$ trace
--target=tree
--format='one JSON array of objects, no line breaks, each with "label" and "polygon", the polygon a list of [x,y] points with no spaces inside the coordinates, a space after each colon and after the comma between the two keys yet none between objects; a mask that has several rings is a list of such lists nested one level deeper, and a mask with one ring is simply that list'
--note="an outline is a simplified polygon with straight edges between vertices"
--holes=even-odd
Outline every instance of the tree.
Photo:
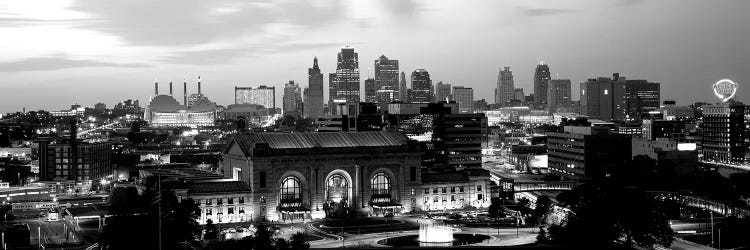
[{"label": "tree", "polygon": [[502,206],[502,202],[501,198],[491,198],[491,203],[488,209],[488,216],[492,218],[503,218],[504,216],[504,212],[505,208]]},{"label": "tree", "polygon": [[274,246],[276,250],[291,250],[289,242],[285,239],[281,238],[278,238],[274,240]]},{"label": "tree", "polygon": [[211,219],[208,219],[206,222],[206,229],[204,237],[205,240],[213,240],[218,238],[218,230],[216,226]]},{"label": "tree", "polygon": [[531,211],[531,207],[530,209],[531,202],[528,198],[524,197],[519,199],[516,205],[517,208],[522,215],[528,215]]},{"label": "tree", "polygon": [[292,250],[308,250],[310,247],[309,243],[305,240],[305,236],[300,231],[292,236],[289,243]]},{"label": "tree", "polygon": [[544,218],[550,211],[552,209],[553,203],[550,197],[546,195],[542,195],[537,198],[536,205],[535,209],[532,212],[532,216],[537,219],[539,224],[541,224],[544,219]]},{"label": "tree", "polygon": [[273,240],[273,233],[269,227],[265,224],[257,224],[256,227],[256,231],[254,237],[254,249],[272,249],[274,241]]}]

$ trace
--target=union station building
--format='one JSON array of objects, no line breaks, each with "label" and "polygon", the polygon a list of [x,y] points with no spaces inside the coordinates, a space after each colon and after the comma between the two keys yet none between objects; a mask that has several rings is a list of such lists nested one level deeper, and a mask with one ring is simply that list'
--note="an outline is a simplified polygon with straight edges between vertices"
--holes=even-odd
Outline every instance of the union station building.
[{"label": "union station building", "polygon": [[295,133],[236,133],[223,152],[221,167],[225,178],[246,183],[250,190],[245,217],[250,220],[295,221],[352,215],[384,215],[415,212],[488,207],[490,203],[490,174],[472,174],[467,172],[432,173],[420,167],[424,150],[420,144],[396,132],[371,131],[367,132]]}]

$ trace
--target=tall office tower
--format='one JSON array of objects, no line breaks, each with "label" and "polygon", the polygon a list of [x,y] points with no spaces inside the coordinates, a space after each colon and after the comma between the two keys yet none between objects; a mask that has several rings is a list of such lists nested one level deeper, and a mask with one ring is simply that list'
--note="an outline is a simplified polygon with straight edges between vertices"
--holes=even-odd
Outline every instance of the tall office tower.
[{"label": "tall office tower", "polygon": [[548,99],[548,85],[550,78],[551,80],[549,66],[543,63],[545,62],[540,62],[536,67],[534,77],[534,92],[535,96],[534,103],[537,108],[542,109],[546,107]]},{"label": "tall office tower", "polygon": [[413,71],[411,75],[412,97],[410,101],[413,103],[430,103],[431,99],[430,95],[431,93],[430,89],[432,84],[430,79],[429,72],[423,69],[418,69]]},{"label": "tall office tower", "polygon": [[649,82],[646,80],[626,80],[625,84],[626,112],[626,120],[633,121],[640,121],[643,113],[650,111],[655,111],[659,109],[660,105],[660,84],[658,83]]},{"label": "tall office tower", "polygon": [[597,119],[608,121],[624,121],[626,116],[625,89],[625,78],[615,74],[613,78],[605,77],[601,77],[594,79],[590,79],[586,82],[580,83],[580,98],[581,114]]},{"label": "tall office tower", "polygon": [[199,75],[197,78],[198,93],[199,95],[202,94],[201,89],[201,78]]},{"label": "tall office tower", "polygon": [[732,164],[742,164],[746,162],[745,156],[747,149],[747,145],[745,139],[747,132],[744,123],[744,116],[746,107],[743,103],[731,101],[714,105],[703,106],[702,145],[703,160],[717,162]]},{"label": "tall office tower", "polygon": [[183,97],[184,101],[183,99],[183,105],[187,106],[187,95],[188,97],[187,90],[187,85],[186,78],[183,83],[183,93],[184,93]]},{"label": "tall office tower", "polygon": [[499,73],[497,82],[497,86],[495,92],[495,103],[504,106],[510,101],[514,99],[514,83],[513,76],[512,72],[508,66],[505,66]]},{"label": "tall office tower", "polygon": [[571,81],[568,79],[553,79],[549,81],[548,88],[546,92],[548,98],[546,104],[549,111],[554,112],[561,108],[567,108],[570,106],[571,96]]},{"label": "tall office tower", "polygon": [[329,93],[333,102],[359,103],[360,99],[360,74],[358,64],[358,53],[355,53],[353,47],[347,46],[342,48],[340,53],[338,53],[337,62],[337,68],[333,79],[330,79],[331,85],[331,93]]},{"label": "tall office tower", "polygon": [[377,101],[377,97],[376,93],[379,88],[377,87],[376,80],[368,77],[365,81],[365,102],[372,103],[376,103]]},{"label": "tall office tower", "polygon": [[323,75],[318,65],[318,60],[316,56],[314,59],[313,67],[308,69],[308,98],[304,102],[305,107],[304,109],[305,117],[310,117],[315,118],[323,116],[324,96],[324,82]]},{"label": "tall office tower", "polygon": [[443,101],[444,102],[448,102],[454,100],[454,98],[451,93],[452,89],[451,88],[451,84],[443,84],[442,82],[438,82],[436,85],[435,90],[436,88],[435,98],[434,102],[439,102]]},{"label": "tall office tower", "polygon": [[474,110],[473,88],[468,88],[461,86],[453,86],[453,96],[459,105],[459,114],[472,114]]},{"label": "tall office tower", "polygon": [[525,97],[523,88],[515,88],[514,91],[513,99],[512,100],[524,101]]},{"label": "tall office tower", "polygon": [[169,95],[172,96],[173,94],[173,84],[171,80],[169,83]]},{"label": "tall office tower", "polygon": [[375,60],[374,66],[375,74],[375,81],[376,91],[382,89],[386,86],[390,87],[389,90],[395,90],[397,93],[399,90],[399,60],[390,60],[382,54],[379,59]]},{"label": "tall office tower", "polygon": [[158,85],[158,81],[155,81],[155,86],[154,84],[155,92],[155,96],[158,96],[159,95],[158,91],[159,89]]},{"label": "tall office tower", "polygon": [[302,102],[301,89],[298,84],[294,83],[294,81],[289,81],[289,83],[285,84],[284,90],[283,103],[283,111],[284,115],[288,115],[297,116],[301,113],[303,104]]},{"label": "tall office tower", "polygon": [[275,109],[275,87],[272,86],[270,87],[263,85],[257,87],[235,87],[235,104],[254,104],[261,105],[269,109]]},{"label": "tall office tower", "polygon": [[399,85],[398,92],[399,99],[398,100],[405,103],[411,101],[407,98],[409,97],[408,92],[407,83],[404,72],[401,72]]}]

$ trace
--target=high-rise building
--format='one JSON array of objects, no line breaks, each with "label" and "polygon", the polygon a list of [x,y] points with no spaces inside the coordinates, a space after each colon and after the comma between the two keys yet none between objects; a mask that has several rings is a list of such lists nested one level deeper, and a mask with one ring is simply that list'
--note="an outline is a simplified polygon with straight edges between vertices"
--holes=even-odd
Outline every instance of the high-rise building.
[{"label": "high-rise building", "polygon": [[453,95],[456,101],[459,105],[459,114],[472,114],[474,110],[473,88],[468,88],[461,86],[453,86]]},{"label": "high-rise building", "polygon": [[324,97],[324,82],[323,75],[318,65],[317,56],[314,59],[313,67],[308,69],[308,88],[307,99],[303,101],[305,106],[304,111],[305,117],[311,117],[315,118],[323,115]]},{"label": "high-rise building", "polygon": [[630,135],[609,133],[607,128],[603,127],[579,126],[564,126],[564,132],[547,132],[548,158],[548,166],[550,171],[559,174],[565,178],[574,180],[591,179],[601,179],[617,167],[628,162],[631,158],[632,143]]},{"label": "high-rise building", "polygon": [[550,111],[555,112],[560,108],[566,108],[570,107],[571,95],[571,81],[568,79],[551,79],[548,84],[548,88],[546,92],[547,96],[547,99],[546,103],[547,107]]},{"label": "high-rise building", "polygon": [[515,88],[514,91],[514,95],[512,100],[524,101],[525,97],[523,88]]},{"label": "high-rise building", "polygon": [[423,69],[418,69],[413,71],[411,75],[412,93],[412,97],[410,101],[417,103],[430,103],[432,99],[431,96],[431,85],[432,85],[430,77],[429,72]]},{"label": "high-rise building", "polygon": [[285,84],[284,90],[283,103],[283,111],[284,115],[288,115],[299,116],[303,108],[303,104],[302,100],[301,89],[298,84],[293,81],[289,81],[289,83]]},{"label": "high-rise building", "polygon": [[365,102],[372,103],[376,103],[377,101],[377,91],[379,88],[377,87],[376,80],[372,78],[368,78],[366,79],[365,80]]},{"label": "high-rise building", "polygon": [[543,63],[545,62],[540,62],[536,67],[534,77],[534,90],[535,98],[534,103],[537,108],[544,109],[546,106],[548,99],[548,85],[550,78],[551,80],[549,66]]},{"label": "high-rise building", "polygon": [[497,83],[497,87],[495,91],[495,103],[504,106],[508,102],[514,99],[514,90],[515,92],[513,76],[512,72],[508,66],[505,66],[499,73]]},{"label": "high-rise building", "polygon": [[646,80],[626,80],[625,89],[626,107],[626,120],[637,121],[642,120],[642,115],[644,112],[655,111],[659,109],[660,105],[660,84],[658,83],[649,82]]},{"label": "high-rise building", "polygon": [[[383,89],[387,86],[390,87],[389,90],[394,90],[397,94],[400,90],[399,81],[399,60],[390,60],[382,54],[379,59],[375,60],[374,66],[375,76],[375,81],[376,91]],[[395,99],[391,101],[398,100]]]},{"label": "high-rise building", "polygon": [[358,53],[355,53],[354,48],[346,45],[337,56],[337,66],[336,73],[331,75],[330,84],[329,102],[335,102],[356,103],[360,102],[360,75],[358,63]]},{"label": "high-rise building", "polygon": [[276,109],[275,102],[275,87],[271,86],[270,87],[262,85],[258,87],[235,87],[235,104],[255,104],[262,105],[269,109]]},{"label": "high-rise building", "polygon": [[404,102],[410,102],[409,97],[409,91],[407,87],[407,81],[405,77],[405,73],[401,72],[399,85],[398,92],[399,99],[397,100]]},{"label": "high-rise building", "polygon": [[586,82],[580,83],[580,98],[581,114],[586,115],[592,118],[608,121],[612,120],[619,121],[624,121],[626,117],[625,86],[626,81],[624,77],[619,77],[619,74],[614,74],[613,78],[605,77],[601,77],[594,79],[590,79]]},{"label": "high-rise building", "polygon": [[454,99],[451,93],[452,89],[451,88],[451,84],[445,84],[441,82],[436,83],[435,92],[435,98],[434,102],[443,102],[441,101],[449,102],[453,100],[455,100]]},{"label": "high-rise building", "polygon": [[718,162],[732,164],[742,164],[746,162],[745,155],[747,151],[747,145],[745,142],[747,131],[744,120],[746,105],[739,102],[732,101],[714,105],[703,106],[702,145],[703,161]]}]

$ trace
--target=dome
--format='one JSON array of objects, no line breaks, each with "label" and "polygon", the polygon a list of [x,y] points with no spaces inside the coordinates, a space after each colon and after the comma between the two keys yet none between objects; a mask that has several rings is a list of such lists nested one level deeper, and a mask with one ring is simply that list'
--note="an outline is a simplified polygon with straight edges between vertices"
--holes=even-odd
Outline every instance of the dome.
[{"label": "dome", "polygon": [[151,101],[149,105],[149,109],[153,112],[175,112],[182,109],[186,109],[183,105],[180,105],[178,101],[171,96],[167,95],[156,95]]}]

